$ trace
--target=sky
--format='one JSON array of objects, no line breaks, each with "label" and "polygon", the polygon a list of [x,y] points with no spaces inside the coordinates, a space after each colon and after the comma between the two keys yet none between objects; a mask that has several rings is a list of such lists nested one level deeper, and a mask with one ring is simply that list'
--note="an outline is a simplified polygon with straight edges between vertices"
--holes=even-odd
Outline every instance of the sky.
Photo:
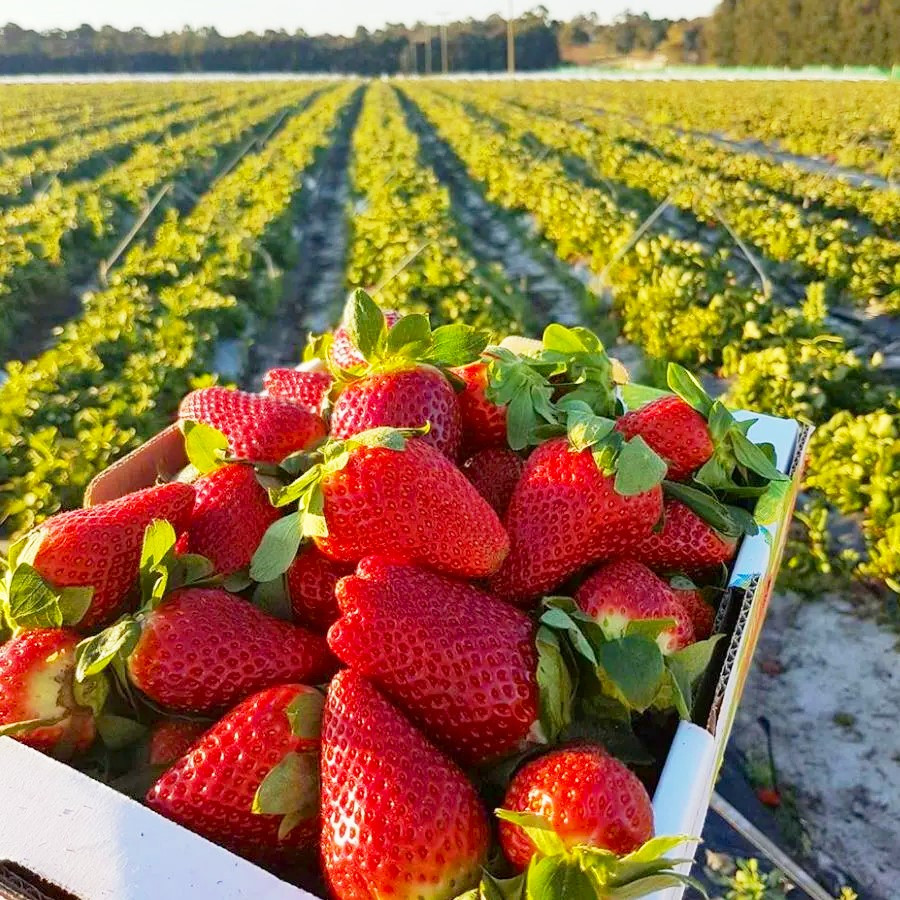
[{"label": "sky", "polygon": [[[160,0],[159,0],[0,0],[0,23],[13,22],[21,27],[42,30],[57,28],[71,29],[85,23],[98,27],[107,24],[123,29],[139,26],[152,33],[179,30],[186,25],[197,27],[213,25],[223,34],[231,35],[249,31],[283,28],[290,32],[301,28],[310,33],[352,34],[359,24],[373,30],[389,22],[410,24],[419,19],[434,22],[446,19],[484,18],[495,12],[506,13],[510,0]],[[552,17],[568,20],[577,14],[596,11],[602,20],[610,20],[627,8],[659,17],[693,17],[711,12],[717,0],[605,0],[543,0]],[[512,0],[514,14],[537,6],[539,0]]]}]

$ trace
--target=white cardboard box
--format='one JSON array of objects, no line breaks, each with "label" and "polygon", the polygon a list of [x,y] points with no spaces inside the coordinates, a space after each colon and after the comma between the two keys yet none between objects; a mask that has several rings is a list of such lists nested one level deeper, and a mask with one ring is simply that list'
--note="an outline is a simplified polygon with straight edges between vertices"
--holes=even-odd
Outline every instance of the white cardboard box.
[{"label": "white cardboard box", "polygon": [[[314,900],[313,896],[171,822],[108,787],[9,738],[0,738],[0,897],[18,896],[4,891],[3,863],[12,863],[82,900]],[[694,722],[680,722],[653,797],[656,833],[700,835],[715,781],[777,573],[798,488],[811,429],[791,420],[753,414],[758,420],[750,432],[751,439],[775,445],[778,469],[792,476],[792,487],[777,523],[764,535],[744,539],[736,559],[725,598],[717,618],[717,629],[726,632],[699,693]],[[86,493],[87,506],[151,483],[159,470],[171,474],[185,463],[180,434],[173,426],[97,477]],[[682,890],[673,889],[655,894],[653,900],[679,900]],[[691,855],[694,847],[677,849],[673,855]]]}]

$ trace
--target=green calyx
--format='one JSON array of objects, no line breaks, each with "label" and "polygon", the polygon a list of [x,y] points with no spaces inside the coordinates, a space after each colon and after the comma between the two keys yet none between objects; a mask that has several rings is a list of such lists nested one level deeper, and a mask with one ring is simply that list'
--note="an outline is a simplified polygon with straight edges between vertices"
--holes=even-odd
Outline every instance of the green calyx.
[{"label": "green calyx", "polygon": [[384,448],[399,452],[404,452],[408,438],[418,437],[428,433],[430,427],[427,423],[423,428],[403,429],[381,427],[368,430],[341,441],[327,441],[314,452],[305,454],[302,460],[296,460],[296,471],[303,471],[296,479],[288,485],[270,490],[270,499],[275,507],[284,507],[296,504],[297,509],[272,524],[266,532],[251,561],[249,576],[256,582],[271,582],[286,572],[295,557],[304,539],[328,536],[328,527],[324,512],[324,495],[321,482],[328,476],[343,469],[347,464],[353,451],[362,448]]},{"label": "green calyx", "polygon": [[[566,659],[572,684],[577,679],[577,690],[573,690],[569,711],[574,706],[583,710],[603,707],[604,717],[626,718],[633,712],[639,713],[651,709],[675,709],[681,718],[690,719],[696,685],[706,669],[721,635],[697,642],[673,653],[664,654],[656,638],[674,624],[670,618],[631,621],[622,629],[605,629],[568,597],[546,597],[538,628],[539,666],[539,683],[542,693],[542,714],[544,688],[540,666],[541,641],[549,643],[548,635],[553,635],[558,652]],[[599,695],[606,699],[600,704],[595,703]],[[554,735],[566,732],[564,724]],[[543,681],[552,684],[546,676]]]},{"label": "green calyx", "polygon": [[205,423],[189,420],[182,420],[178,423],[185,437],[185,452],[190,463],[197,475],[205,475],[224,465],[229,461],[228,456],[229,440],[223,433],[214,427]]},{"label": "green calyx", "polygon": [[390,328],[381,309],[364,290],[358,289],[349,296],[343,317],[343,323],[350,339],[365,361],[365,365],[350,371],[335,370],[336,380],[345,381],[361,375],[408,367],[418,364],[428,364],[443,369],[465,365],[478,359],[488,343],[487,334],[466,324],[445,325],[432,330],[427,315],[415,313],[403,316]]},{"label": "green calyx", "polygon": [[90,607],[94,592],[91,586],[56,587],[44,578],[33,565],[46,533],[39,528],[29,533],[11,545],[7,558],[3,562],[3,575],[0,581],[0,631],[8,630],[16,634],[22,631],[40,628],[57,628],[77,625]]},{"label": "green calyx", "polygon": [[514,878],[498,879],[486,871],[479,886],[458,898],[468,900],[621,900],[643,897],[664,889],[689,885],[706,897],[705,889],[693,879],[676,871],[677,866],[691,862],[688,858],[674,858],[664,855],[684,844],[695,843],[700,839],[682,835],[654,837],[631,853],[620,857],[610,851],[588,845],[580,845],[568,848],[544,817],[536,814],[496,809],[497,817],[523,829],[536,848],[526,871]]}]

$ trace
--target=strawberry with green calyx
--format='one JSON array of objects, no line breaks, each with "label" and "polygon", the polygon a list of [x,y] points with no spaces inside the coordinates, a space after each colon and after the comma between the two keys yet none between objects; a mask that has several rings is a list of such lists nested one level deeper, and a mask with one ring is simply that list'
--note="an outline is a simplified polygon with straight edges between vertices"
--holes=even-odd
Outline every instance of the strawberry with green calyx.
[{"label": "strawberry with green calyx", "polygon": [[280,507],[296,504],[299,508],[271,526],[253,559],[249,575],[259,582],[270,581],[285,572],[294,560],[303,538],[312,538],[325,556],[338,561],[354,563],[368,555],[381,555],[408,560],[450,574],[476,578],[496,572],[509,548],[508,538],[495,512],[451,461],[420,438],[425,430],[376,428],[340,442],[329,441],[303,462],[309,468],[290,485],[272,492],[273,503]]},{"label": "strawberry with green calyx", "polygon": [[[354,307],[355,292],[348,297],[341,323],[332,335],[323,335],[310,340],[304,353],[304,360],[314,356],[326,359],[335,367],[342,370],[351,370],[358,366],[364,366],[366,362],[357,345],[358,332],[350,326],[349,317]],[[401,317],[401,313],[391,309],[381,309],[387,329],[391,329]]]},{"label": "strawberry with green calyx", "polygon": [[268,396],[292,402],[316,415],[322,415],[323,407],[333,382],[333,376],[326,370],[283,368],[274,368],[266,372],[263,381],[264,390]]},{"label": "strawberry with green calyx", "polygon": [[201,737],[152,787],[145,798],[148,806],[160,814],[241,855],[262,863],[294,862],[299,854],[313,851],[318,837],[319,801],[318,756],[323,698],[319,690],[298,684],[273,686],[247,697]]},{"label": "strawberry with green calyx", "polygon": [[[721,635],[688,644],[680,649],[671,650],[671,637],[660,639],[679,627],[675,617],[646,618],[635,615],[622,628],[621,614],[608,618],[596,618],[573,599],[565,597],[544,598],[544,610],[540,618],[542,628],[559,635],[582,661],[581,673],[593,672],[592,684],[583,679],[579,686],[579,700],[599,701],[601,696],[609,699],[600,705],[604,714],[616,718],[628,713],[645,711],[651,708],[662,710],[675,709],[682,718],[690,718],[695,685],[706,670]],[[692,627],[685,611],[680,611],[688,627]],[[633,613],[642,605],[639,599]],[[586,596],[581,601],[588,606]]]},{"label": "strawberry with green calyx", "polygon": [[510,449],[503,447],[488,447],[476,452],[462,463],[461,470],[478,491],[488,502],[502,520],[505,516],[512,494],[524,468],[524,462],[520,456]]},{"label": "strawberry with green calyx", "polygon": [[667,466],[639,437],[626,441],[614,428],[614,420],[594,415],[583,400],[565,398],[560,405],[568,420],[568,437],[551,438],[532,452],[512,496],[505,520],[511,551],[490,583],[491,591],[504,599],[527,606],[588,565],[629,552],[632,545],[651,531],[662,512],[662,492],[660,484]]},{"label": "strawberry with green calyx", "polygon": [[57,628],[65,624],[86,630],[109,621],[120,612],[136,586],[144,531],[154,519],[167,520],[179,533],[186,526],[196,493],[190,485],[174,483],[148,488],[98,506],[57,514],[11,546],[0,588],[0,611],[10,629]]},{"label": "strawberry with green calyx", "polygon": [[268,495],[251,464],[226,462],[227,438],[211,426],[186,421],[184,425],[186,454],[199,476],[193,483],[196,493],[194,505],[188,525],[178,544],[178,552],[197,554],[210,560],[216,574],[228,576],[247,568],[266,531],[280,516],[280,512],[271,505]]},{"label": "strawberry with green calyx", "polygon": [[231,457],[252,462],[278,463],[291,454],[308,448],[326,436],[325,422],[317,415],[288,400],[215,386],[193,391],[182,400],[179,410],[179,421],[189,420],[212,426],[227,437]]},{"label": "strawberry with green calyx", "polygon": [[369,900],[373,897],[392,897],[401,900],[450,900],[476,884],[489,847],[489,825],[479,797],[461,769],[425,738],[373,685],[350,669],[337,674],[329,686],[323,720],[321,767],[322,799],[321,861],[331,894],[338,900]]},{"label": "strawberry with green calyx", "polygon": [[691,373],[676,363],[670,363],[667,372],[668,385],[674,394],[659,392],[636,385],[625,385],[622,390],[625,399],[638,407],[620,418],[615,426],[628,437],[639,435],[669,464],[668,479],[681,482],[692,476],[696,483],[712,490],[742,496],[759,496],[771,482],[785,482],[790,480],[774,466],[774,449],[769,445],[756,445],[746,435],[756,419],[739,420],[719,401],[714,401]]},{"label": "strawberry with green calyx", "polygon": [[389,328],[384,315],[368,294],[360,290],[351,295],[345,315],[345,326],[365,363],[349,372],[337,371],[336,395],[331,415],[331,435],[339,440],[376,427],[416,428],[430,423],[430,429],[425,439],[454,460],[458,454],[461,437],[460,411],[455,391],[446,373],[449,368],[475,361],[487,343],[487,337],[470,326],[459,324],[443,326],[432,331],[426,316],[414,313],[400,318]]},{"label": "strawberry with green calyx", "polygon": [[293,617],[300,624],[323,633],[341,616],[335,592],[337,584],[341,578],[353,574],[355,567],[352,563],[339,562],[328,558],[312,543],[302,548],[290,566],[286,575],[287,586]]},{"label": "strawberry with green calyx", "polygon": [[141,610],[78,644],[75,680],[82,682],[111,666],[124,691],[134,686],[156,706],[175,713],[208,714],[220,711],[258,690],[278,683],[297,681],[316,683],[333,673],[334,664],[323,638],[297,626],[271,617],[247,601],[219,587],[210,586],[211,564],[201,557],[174,555],[174,531],[165,523],[155,523],[148,530],[143,552],[141,579],[145,600]]},{"label": "strawberry with green calyx", "polygon": [[[551,741],[567,723],[573,688],[558,648],[536,640],[534,623],[523,613],[469,584],[411,565],[370,556],[358,564],[357,573],[338,582],[337,593],[342,615],[327,633],[330,647],[339,659],[356,672],[370,679],[449,755],[465,765],[480,765],[517,752],[529,744]],[[561,710],[557,719],[551,711]]]},{"label": "strawberry with green calyx", "polygon": [[716,608],[710,600],[715,590],[709,587],[703,588],[696,585],[691,579],[684,575],[674,575],[667,578],[669,588],[690,616],[693,626],[696,640],[704,640],[712,635],[716,612]]}]

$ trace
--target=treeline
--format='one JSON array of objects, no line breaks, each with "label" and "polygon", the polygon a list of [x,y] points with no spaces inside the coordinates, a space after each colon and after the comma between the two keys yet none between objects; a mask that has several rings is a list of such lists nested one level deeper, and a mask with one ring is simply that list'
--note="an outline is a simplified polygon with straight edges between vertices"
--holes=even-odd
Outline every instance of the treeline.
[{"label": "treeline", "polygon": [[[28,73],[254,71],[357,73],[369,75],[442,70],[442,47],[446,46],[448,67],[455,71],[495,71],[507,68],[507,25],[503,18],[494,15],[486,20],[415,26],[391,25],[372,33],[360,27],[352,37],[270,31],[225,37],[212,28],[194,29],[154,36],[139,28],[123,31],[107,26],[97,30],[86,24],[72,31],[35,32],[10,24],[0,28],[0,74]],[[516,67],[525,71],[559,66],[558,23],[550,21],[544,8],[518,17],[515,28]]]}]

